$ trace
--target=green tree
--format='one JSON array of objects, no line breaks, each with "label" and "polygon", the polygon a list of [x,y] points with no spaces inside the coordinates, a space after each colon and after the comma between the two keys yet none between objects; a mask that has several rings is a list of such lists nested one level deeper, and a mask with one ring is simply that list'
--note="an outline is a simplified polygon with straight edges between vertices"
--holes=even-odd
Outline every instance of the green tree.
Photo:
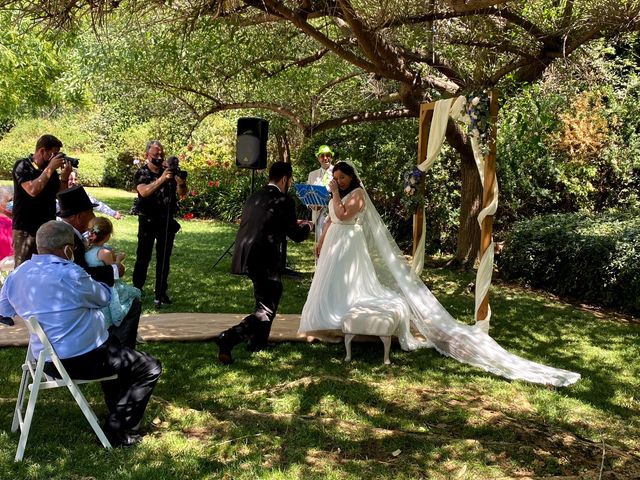
[{"label": "green tree", "polygon": [[[196,122],[213,113],[231,109],[260,109],[288,119],[305,136],[346,124],[417,116],[420,103],[483,88],[499,88],[512,93],[522,86],[541,79],[550,66],[577,60],[589,43],[639,29],[639,0],[492,0],[392,0],[373,2],[354,0],[234,0],[171,2],[61,0],[48,2],[46,11],[39,3],[16,2],[26,14],[49,21],[54,27],[68,27],[83,15],[92,14],[95,23],[105,25],[104,58],[118,59],[119,68],[113,70],[132,95],[142,94],[147,100],[164,92],[171,96],[153,105],[189,111]],[[446,137],[461,159],[462,204],[456,257],[461,264],[473,263],[476,255],[478,228],[475,218],[480,206],[481,187],[467,138],[454,122],[449,123]]]}]

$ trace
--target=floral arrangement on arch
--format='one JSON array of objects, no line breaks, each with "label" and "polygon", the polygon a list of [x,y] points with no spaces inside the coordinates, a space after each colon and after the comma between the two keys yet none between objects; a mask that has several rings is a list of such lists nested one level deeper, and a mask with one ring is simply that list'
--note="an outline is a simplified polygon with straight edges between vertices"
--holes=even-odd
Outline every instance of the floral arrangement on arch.
[{"label": "floral arrangement on arch", "polygon": [[404,192],[406,196],[411,196],[415,195],[417,186],[418,186],[423,175],[423,172],[415,165],[412,170],[407,171],[403,174],[404,186]]},{"label": "floral arrangement on arch", "polygon": [[413,166],[411,170],[408,170],[403,173],[403,183],[404,185],[403,190],[404,194],[401,201],[403,208],[408,215],[413,214],[422,201],[421,195],[416,195],[421,180],[424,174],[417,166]]},{"label": "floral arrangement on arch", "polygon": [[489,149],[489,143],[491,130],[490,101],[489,92],[486,90],[475,92],[470,92],[466,97],[465,112],[460,118],[467,126],[467,133],[472,136],[476,137],[483,155],[487,156]]}]

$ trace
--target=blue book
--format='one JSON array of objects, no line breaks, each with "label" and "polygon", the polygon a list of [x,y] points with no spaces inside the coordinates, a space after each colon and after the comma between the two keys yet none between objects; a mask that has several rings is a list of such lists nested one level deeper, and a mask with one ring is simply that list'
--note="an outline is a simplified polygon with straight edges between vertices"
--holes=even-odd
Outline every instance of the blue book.
[{"label": "blue book", "polygon": [[305,184],[294,184],[294,187],[298,196],[304,205],[309,206],[327,206],[329,202],[330,198],[329,192],[325,186]]}]

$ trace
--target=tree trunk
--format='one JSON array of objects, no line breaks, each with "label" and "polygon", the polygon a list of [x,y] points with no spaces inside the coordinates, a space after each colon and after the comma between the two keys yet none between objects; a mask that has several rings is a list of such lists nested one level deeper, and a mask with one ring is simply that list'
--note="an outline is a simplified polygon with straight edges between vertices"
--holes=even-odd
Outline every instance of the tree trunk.
[{"label": "tree trunk", "polygon": [[283,132],[284,133],[278,133],[275,135],[278,154],[278,160],[283,162],[290,163],[291,159],[289,141],[287,133]]},{"label": "tree trunk", "polygon": [[478,171],[473,158],[469,159],[465,153],[461,153],[461,181],[462,187],[461,198],[460,219],[456,253],[454,262],[462,268],[469,269],[473,267],[478,255],[480,238],[480,228],[476,218],[481,209],[482,187]]},{"label": "tree trunk", "polygon": [[476,261],[478,255],[480,238],[480,228],[477,222],[477,216],[481,209],[482,203],[482,186],[471,148],[467,138],[450,119],[447,129],[447,140],[460,155],[461,161],[461,203],[459,228],[455,258],[451,263],[465,269],[471,269]]}]

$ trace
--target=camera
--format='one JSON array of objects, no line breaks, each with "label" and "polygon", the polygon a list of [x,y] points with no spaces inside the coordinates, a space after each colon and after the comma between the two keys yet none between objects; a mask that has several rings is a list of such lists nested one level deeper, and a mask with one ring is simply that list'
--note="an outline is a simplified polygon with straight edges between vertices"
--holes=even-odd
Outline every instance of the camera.
[{"label": "camera", "polygon": [[67,156],[65,153],[59,153],[59,154],[62,158],[74,168],[78,168],[79,164],[79,159]]},{"label": "camera", "polygon": [[180,169],[179,166],[179,160],[177,156],[172,156],[167,159],[166,165],[168,166],[166,168],[175,176],[177,176],[186,181],[187,176],[187,172]]}]

